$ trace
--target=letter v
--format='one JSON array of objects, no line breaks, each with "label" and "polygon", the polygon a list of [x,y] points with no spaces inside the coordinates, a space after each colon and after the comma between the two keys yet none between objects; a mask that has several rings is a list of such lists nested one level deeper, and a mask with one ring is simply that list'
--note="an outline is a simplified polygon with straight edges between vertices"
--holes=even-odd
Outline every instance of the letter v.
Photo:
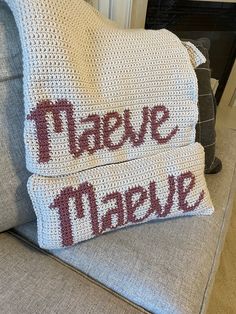
[{"label": "letter v", "polygon": [[156,194],[156,182],[150,182],[149,187],[150,199],[151,203],[151,207],[153,210],[153,212],[156,212],[157,216],[160,217],[165,217],[169,214],[171,209],[173,205],[173,199],[175,192],[176,188],[175,187],[175,179],[173,175],[169,175],[168,178],[168,188],[169,192],[168,196],[167,201],[163,208],[162,207],[160,203],[160,201]]}]

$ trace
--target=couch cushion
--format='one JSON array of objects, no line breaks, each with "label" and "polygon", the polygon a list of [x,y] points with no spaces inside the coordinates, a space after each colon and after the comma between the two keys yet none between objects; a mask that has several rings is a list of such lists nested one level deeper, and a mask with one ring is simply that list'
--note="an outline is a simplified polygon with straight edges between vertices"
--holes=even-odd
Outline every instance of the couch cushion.
[{"label": "couch cushion", "polygon": [[7,233],[0,234],[0,260],[1,264],[0,271],[0,312],[6,314],[19,313],[17,314],[46,313],[79,313],[83,314],[88,313],[115,313],[120,314],[131,313],[133,314],[144,313],[144,311],[133,306],[126,301],[111,293],[84,276],[62,264]]},{"label": "couch cushion", "polygon": [[[211,217],[197,217],[169,220],[161,223],[155,222],[136,227],[110,233],[67,249],[51,250],[50,253],[76,268],[89,275],[101,283],[117,292],[133,302],[154,313],[179,313],[198,313],[206,307],[210,287],[217,265],[230,211],[229,201],[231,196],[236,156],[236,133],[231,130],[219,130],[217,152],[224,164],[223,172],[207,178],[210,191],[216,211]],[[17,228],[17,232],[37,244],[36,223],[31,223]]]},{"label": "couch cushion", "polygon": [[0,1],[0,93],[0,151],[0,201],[0,231],[2,231],[23,223],[33,220],[35,217],[30,200],[27,193],[26,184],[29,174],[26,169],[25,164],[25,154],[23,138],[23,125],[24,115],[23,98],[22,75],[22,60],[21,51],[18,33],[13,16],[8,8],[4,3]]},{"label": "couch cushion", "polygon": [[21,45],[17,28],[14,18],[11,12],[6,3],[0,0],[0,69],[1,67],[0,75],[0,81],[16,77],[22,77],[22,58]]}]

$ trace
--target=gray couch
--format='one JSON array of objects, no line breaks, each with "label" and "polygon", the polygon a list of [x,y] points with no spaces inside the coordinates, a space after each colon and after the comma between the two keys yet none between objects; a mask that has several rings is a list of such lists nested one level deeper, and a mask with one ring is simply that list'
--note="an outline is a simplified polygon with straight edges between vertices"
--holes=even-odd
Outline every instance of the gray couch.
[{"label": "gray couch", "polygon": [[217,130],[217,155],[222,159],[223,169],[221,173],[206,177],[216,212],[211,217],[193,217],[167,220],[160,222],[154,222],[113,232],[66,249],[59,250],[43,251],[38,247],[35,217],[25,187],[29,175],[25,168],[23,140],[22,58],[19,38],[13,16],[5,4],[0,1],[0,150],[0,195],[1,199],[0,210],[0,279],[0,313],[121,313],[151,313],[176,314],[202,313],[206,311],[207,303],[218,264],[230,215],[236,182],[234,173],[236,161],[236,135],[234,130],[222,129]]}]

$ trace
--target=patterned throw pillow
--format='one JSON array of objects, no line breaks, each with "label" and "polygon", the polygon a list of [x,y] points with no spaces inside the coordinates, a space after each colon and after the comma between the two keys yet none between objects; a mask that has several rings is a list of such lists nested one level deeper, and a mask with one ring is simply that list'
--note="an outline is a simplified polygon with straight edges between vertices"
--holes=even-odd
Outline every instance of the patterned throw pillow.
[{"label": "patterned throw pillow", "polygon": [[28,182],[28,190],[37,216],[39,244],[45,248],[58,248],[74,244],[114,229],[155,219],[189,215],[207,215],[214,212],[204,178],[204,155],[202,147],[195,143],[195,127],[198,116],[197,99],[197,81],[194,68],[206,60],[192,43],[182,43],[176,36],[168,31],[123,30],[104,18],[94,9],[82,0],[33,0],[6,0],[15,16],[22,43],[24,65],[25,139],[27,168],[34,173]]},{"label": "patterned throw pillow", "polygon": [[215,151],[216,135],[215,131],[216,113],[216,100],[211,87],[211,75],[209,55],[210,41],[206,38],[202,38],[198,40],[190,40],[202,53],[206,57],[206,62],[198,66],[195,70],[197,76],[198,82],[199,98],[198,102],[199,114],[199,119],[196,126],[196,141],[202,144],[204,148],[205,152],[205,173],[210,174],[214,174],[218,172],[222,169],[222,165],[220,160],[215,155]]}]

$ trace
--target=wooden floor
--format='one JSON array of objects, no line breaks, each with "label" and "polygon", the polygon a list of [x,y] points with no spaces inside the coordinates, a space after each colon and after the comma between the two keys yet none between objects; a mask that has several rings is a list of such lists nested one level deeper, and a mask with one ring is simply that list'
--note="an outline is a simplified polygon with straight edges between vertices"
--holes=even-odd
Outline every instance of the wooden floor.
[{"label": "wooden floor", "polygon": [[[216,277],[207,312],[207,314],[236,314],[236,194],[229,228],[221,257],[221,260],[219,268],[217,272]],[[217,121],[218,127],[225,126],[231,128],[236,129],[236,107],[223,106],[219,108],[217,115],[218,116]]]},{"label": "wooden floor", "polygon": [[227,106],[225,105],[221,105],[221,103],[217,111],[217,123],[218,127],[222,127],[221,126],[230,128],[235,129],[236,129],[236,106],[232,107]]},{"label": "wooden floor", "polygon": [[208,308],[207,314],[236,314],[236,197],[235,199],[234,206],[231,220],[229,229],[226,238],[219,268],[217,272],[215,281]]}]

